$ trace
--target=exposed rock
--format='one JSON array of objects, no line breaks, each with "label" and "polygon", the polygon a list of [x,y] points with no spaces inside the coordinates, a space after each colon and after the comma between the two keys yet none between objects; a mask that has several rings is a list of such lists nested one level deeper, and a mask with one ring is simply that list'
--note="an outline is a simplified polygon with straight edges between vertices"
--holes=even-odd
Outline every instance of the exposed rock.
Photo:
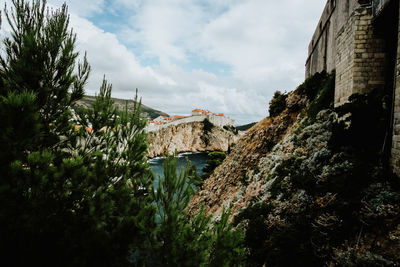
[{"label": "exposed rock", "polygon": [[[224,161],[204,183],[201,190],[193,198],[187,209],[188,215],[195,215],[203,205],[205,212],[215,220],[220,218],[224,207],[231,206],[231,219],[234,224],[244,229],[251,254],[264,256],[256,259],[260,265],[271,260],[273,266],[290,266],[290,260],[274,265],[275,256],[288,255],[299,244],[299,251],[311,253],[305,257],[320,264],[307,264],[303,266],[343,266],[351,259],[356,263],[345,266],[398,266],[400,245],[399,236],[400,208],[399,204],[400,194],[398,180],[391,180],[392,175],[378,162],[372,149],[359,152],[352,147],[354,140],[347,146],[337,140],[352,138],[343,125],[339,127],[339,113],[332,109],[322,109],[314,117],[310,117],[305,109],[293,112],[293,104],[275,118],[266,118],[247,131]],[[299,95],[288,97],[289,101],[295,100],[300,106],[307,102]],[[298,250],[290,257],[303,259]],[[353,128],[360,127],[355,116]],[[263,252],[277,250],[270,254]]]},{"label": "exposed rock", "polygon": [[219,127],[215,126],[209,131],[205,131],[203,122],[189,122],[162,128],[160,130],[154,131],[148,133],[149,149],[148,156],[150,158],[164,155],[167,153],[174,153],[176,150],[178,153],[185,152],[216,151],[227,151],[231,144],[237,141],[238,136],[229,131]]},{"label": "exposed rock", "polygon": [[299,119],[297,113],[290,113],[287,111],[276,118],[266,118],[258,123],[246,132],[238,141],[233,151],[228,156],[221,165],[216,168],[213,173],[204,183],[202,189],[192,200],[188,208],[188,214],[195,214],[203,204],[206,212],[216,218],[220,215],[224,206],[232,205],[232,214],[233,216],[248,205],[254,198],[259,196],[264,191],[268,181],[262,178],[273,171],[275,166],[284,158],[286,153],[292,153],[294,148],[289,134],[297,128]]}]

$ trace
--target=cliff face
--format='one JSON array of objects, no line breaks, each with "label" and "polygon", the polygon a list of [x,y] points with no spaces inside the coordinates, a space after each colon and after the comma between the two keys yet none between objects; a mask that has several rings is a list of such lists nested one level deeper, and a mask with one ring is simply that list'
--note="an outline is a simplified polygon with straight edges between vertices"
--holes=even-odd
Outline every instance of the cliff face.
[{"label": "cliff face", "polygon": [[168,151],[171,155],[175,150],[179,153],[184,152],[217,151],[227,151],[229,146],[237,140],[237,136],[231,132],[216,126],[210,127],[211,129],[204,130],[204,122],[192,122],[188,123],[184,123],[163,128],[159,130],[150,132],[148,133],[149,149],[148,155],[150,158],[165,155]]},{"label": "cliff face", "polygon": [[211,176],[204,183],[202,189],[198,194],[194,196],[188,209],[189,213],[195,214],[199,209],[204,204],[206,212],[214,217],[219,217],[224,206],[232,205],[232,214],[236,215],[239,211],[248,206],[251,201],[256,197],[260,197],[264,198],[268,180],[263,178],[271,173],[276,165],[293,152],[294,148],[290,140],[290,135],[299,125],[298,113],[293,113],[284,115],[274,119],[270,118],[266,118],[258,123],[246,132],[238,141],[234,149],[228,156],[221,165],[216,168]]},{"label": "cliff face", "polygon": [[251,128],[238,141],[234,149],[223,162],[204,183],[201,189],[193,198],[187,209],[188,214],[195,215],[204,205],[204,210],[216,220],[220,217],[224,206],[231,206],[231,217],[233,224],[243,228],[251,266],[291,266],[295,263],[302,266],[398,266],[400,262],[400,180],[392,174],[386,164],[382,149],[388,124],[389,110],[382,104],[385,97],[380,90],[365,96],[353,96],[351,102],[340,108],[333,109],[333,89],[330,85],[331,78],[324,78],[316,92],[312,88],[318,81],[314,80],[290,94],[286,101],[286,109],[277,117],[264,119]]},{"label": "cliff face", "polygon": [[[293,92],[290,93],[286,99],[286,108],[279,116],[272,118],[268,117],[259,122],[247,131],[238,141],[234,149],[221,164],[204,183],[201,191],[196,194],[189,205],[188,212],[194,215],[204,203],[205,212],[217,218],[221,213],[224,206],[232,205],[232,213],[233,217],[251,204],[254,200],[262,201],[270,198],[270,192],[274,179],[276,170],[282,163],[295,155],[305,157],[307,153],[307,148],[298,144],[299,134],[309,128],[305,127],[309,119],[307,115],[307,109],[314,109],[319,108],[320,103],[315,103],[318,99],[321,103],[327,95],[331,100],[325,105],[332,106],[332,75],[320,74],[310,79]],[[329,129],[316,130],[320,125],[315,122],[314,129],[315,133],[321,133],[328,136],[321,138],[311,135],[306,135],[308,142],[313,144],[318,149],[322,149],[327,143],[327,139],[330,135]],[[330,89],[318,94],[318,90],[324,86]],[[313,95],[311,100],[306,95]],[[308,85],[312,89],[307,89]]]}]

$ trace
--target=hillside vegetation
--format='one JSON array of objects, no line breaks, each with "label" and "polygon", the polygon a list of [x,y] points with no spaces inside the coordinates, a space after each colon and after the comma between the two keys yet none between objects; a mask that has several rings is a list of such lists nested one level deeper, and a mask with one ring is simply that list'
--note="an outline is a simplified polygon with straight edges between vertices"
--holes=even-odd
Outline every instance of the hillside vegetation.
[{"label": "hillside vegetation", "polygon": [[[169,117],[169,115],[161,111],[157,110],[156,110],[145,105],[141,104],[141,112],[142,116],[152,120],[153,119],[158,117],[159,116],[164,116]],[[114,103],[114,107],[123,110],[127,104],[127,107],[129,112],[133,112],[135,103],[134,100],[128,100],[115,98],[111,98]],[[88,108],[92,108],[96,98],[93,96],[89,96],[85,95],[74,104],[75,108],[79,107]]]},{"label": "hillside vegetation", "polygon": [[248,249],[247,266],[396,266],[400,261],[400,179],[392,174],[388,165],[385,138],[389,122],[388,97],[381,92],[373,91],[367,95],[353,95],[348,103],[338,108],[333,109],[334,74],[319,73],[307,80],[294,91],[288,94],[282,110],[272,118],[266,118],[251,128],[237,143],[234,150],[204,183],[202,189],[192,200],[187,212],[193,213],[204,204],[206,212],[218,219],[224,206],[232,205],[232,223],[245,232],[245,245]]},{"label": "hillside vegetation", "polygon": [[[348,103],[338,108],[333,108],[334,74],[319,73],[308,79],[294,91],[285,95],[275,94],[273,117],[266,118],[247,131],[221,163],[222,155],[210,157],[209,167],[215,169],[209,178],[202,183],[189,161],[185,167],[177,171],[177,160],[168,156],[164,163],[164,174],[156,178],[148,163],[148,137],[145,129],[146,121],[140,114],[140,105],[135,100],[132,110],[124,104],[120,110],[111,97],[112,86],[104,79],[98,95],[90,106],[76,110],[76,117],[70,109],[84,96],[84,87],[91,71],[85,56],[80,63],[75,48],[76,36],[70,29],[66,3],[59,9],[47,9],[45,1],[12,0],[12,9],[5,9],[6,18],[11,27],[11,34],[1,43],[0,62],[0,227],[1,264],[7,266],[398,266],[400,262],[400,183],[387,164],[389,151],[391,93],[373,90],[368,95],[352,95]],[[213,131],[224,131],[229,141],[236,129],[219,129],[205,119],[201,124],[189,129],[198,131],[202,144],[212,144]],[[170,138],[175,135],[171,127]]]},{"label": "hillside vegetation", "polygon": [[84,88],[90,72],[90,66],[85,57],[78,63],[78,54],[75,50],[76,36],[68,26],[69,20],[66,3],[59,9],[46,8],[46,1],[12,0],[10,9],[5,8],[6,19],[11,26],[11,33],[5,37],[0,47],[0,150],[0,238],[1,266],[231,266],[241,266],[245,258],[242,233],[228,222],[229,210],[223,213],[219,222],[213,222],[202,211],[190,219],[184,211],[195,190],[196,174],[189,162],[184,170],[178,172],[176,159],[169,157],[164,161],[164,176],[156,178],[149,165],[147,156],[148,148],[146,121],[140,114],[140,105],[136,98],[132,109],[125,106],[120,110],[111,97],[112,86],[104,79],[98,94],[90,106],[76,109],[74,115],[71,109],[84,95]]},{"label": "hillside vegetation", "polygon": [[238,131],[245,131],[249,129],[256,124],[256,122],[252,122],[254,123],[251,123],[235,127]]}]

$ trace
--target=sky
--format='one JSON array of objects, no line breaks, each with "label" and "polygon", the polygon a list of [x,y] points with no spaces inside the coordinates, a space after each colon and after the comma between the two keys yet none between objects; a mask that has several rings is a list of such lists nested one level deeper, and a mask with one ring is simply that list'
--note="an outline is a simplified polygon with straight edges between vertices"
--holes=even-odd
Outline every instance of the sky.
[{"label": "sky", "polygon": [[171,115],[189,115],[194,108],[208,109],[216,113],[223,113],[235,120],[237,125],[258,121],[268,115],[268,104],[275,90],[291,91],[304,80],[305,64],[309,42],[316,27],[326,1],[321,0],[115,0],[48,0],[48,4],[53,7],[60,7],[65,1],[69,7],[70,25],[77,36],[77,49],[82,55],[86,52],[92,71],[85,90],[87,95],[95,95],[98,91],[104,75],[109,82],[113,84],[113,98],[133,99],[137,87],[143,104],[165,112]]}]

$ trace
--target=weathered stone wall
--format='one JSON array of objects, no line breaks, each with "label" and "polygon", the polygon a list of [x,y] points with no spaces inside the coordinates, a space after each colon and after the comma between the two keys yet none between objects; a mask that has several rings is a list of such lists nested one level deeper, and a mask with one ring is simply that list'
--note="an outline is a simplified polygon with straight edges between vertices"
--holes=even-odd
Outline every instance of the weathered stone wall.
[{"label": "weathered stone wall", "polygon": [[353,84],[353,80],[352,78],[353,74],[354,56],[354,37],[355,17],[350,17],[348,20],[347,26],[343,26],[338,33],[336,40],[337,44],[336,61],[336,67],[335,90],[335,103],[341,103],[347,99],[348,93],[346,92],[352,91]]},{"label": "weathered stone wall", "polygon": [[308,48],[308,57],[306,63],[306,78],[309,77],[317,72],[325,71],[330,72],[336,69],[336,59],[337,43],[336,39],[339,31],[340,33],[343,29],[344,25],[346,25],[350,16],[359,5],[356,0],[328,0],[312,38]]},{"label": "weathered stone wall", "polygon": [[207,119],[216,126],[221,127],[228,125],[226,126],[233,126],[234,122],[234,120],[224,116],[220,116],[212,114],[207,114],[209,115],[203,115],[191,116],[174,121],[169,122],[165,124],[157,125],[153,125],[151,124],[147,125],[145,129],[147,132],[156,131],[170,126],[182,124],[193,122],[201,122],[205,120],[203,119]]},{"label": "weathered stone wall", "polygon": [[362,6],[355,0],[328,0],[318,25],[313,36],[309,46],[309,55],[306,64],[306,77],[325,70],[329,72],[336,69],[336,77],[335,106],[345,103],[350,95],[354,93],[364,93],[373,88],[382,87],[384,83],[384,75],[383,71],[385,62],[384,43],[382,40],[375,36],[372,23],[372,7],[368,5]]},{"label": "weathered stone wall", "polygon": [[[391,89],[393,68],[395,64],[395,92],[393,122],[393,130],[391,163],[395,171],[400,175],[400,43],[399,38],[392,39],[396,33],[391,33],[390,27],[397,23],[398,17],[397,12],[388,12],[398,10],[398,0],[376,0],[372,1],[356,0],[328,0],[325,8],[309,46],[309,54],[306,64],[306,78],[323,70],[330,71],[336,68],[335,107],[347,102],[349,96],[355,93],[366,93],[370,90],[377,88],[387,91]],[[392,47],[393,40],[397,40],[397,60],[396,64],[392,61],[396,47]],[[386,21],[384,25],[379,27],[379,21]]]},{"label": "weathered stone wall", "polygon": [[370,90],[376,88],[382,88],[385,83],[385,77],[384,73],[385,65],[385,45],[384,41],[375,35],[372,20],[372,11],[371,7],[359,7],[351,15],[347,22],[337,34],[336,69],[335,107],[345,103],[350,95],[357,93],[366,93]]},{"label": "weathered stone wall", "polygon": [[[392,150],[392,154],[391,161],[394,171],[400,176],[400,15],[399,16],[398,37],[397,63],[395,72],[396,82],[394,102],[394,113],[393,129]],[[400,6],[399,8],[399,14],[400,14]]]},{"label": "weathered stone wall", "polygon": [[311,41],[308,48],[308,56],[306,64],[306,78],[317,72],[320,72],[327,69],[330,71],[334,69],[334,56],[331,52],[335,50],[334,36],[336,31],[336,10],[335,12],[336,4],[336,0],[332,0],[327,2]]}]

